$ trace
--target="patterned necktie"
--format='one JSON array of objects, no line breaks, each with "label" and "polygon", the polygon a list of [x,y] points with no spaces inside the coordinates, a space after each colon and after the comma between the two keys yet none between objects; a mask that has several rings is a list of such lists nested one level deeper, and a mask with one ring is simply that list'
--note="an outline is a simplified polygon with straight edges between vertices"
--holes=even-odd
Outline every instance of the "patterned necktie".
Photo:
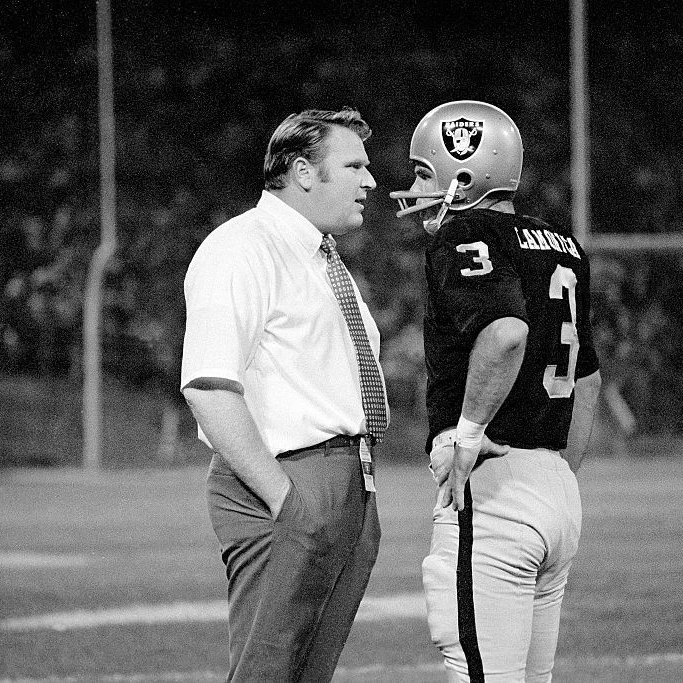
[{"label": "patterned necktie", "polygon": [[332,236],[328,234],[323,237],[321,248],[327,257],[327,270],[333,290],[342,311],[354,345],[359,369],[363,410],[365,414],[368,433],[378,442],[382,440],[387,427],[387,417],[383,384],[377,364],[371,348],[350,277],[336,249],[336,244]]}]

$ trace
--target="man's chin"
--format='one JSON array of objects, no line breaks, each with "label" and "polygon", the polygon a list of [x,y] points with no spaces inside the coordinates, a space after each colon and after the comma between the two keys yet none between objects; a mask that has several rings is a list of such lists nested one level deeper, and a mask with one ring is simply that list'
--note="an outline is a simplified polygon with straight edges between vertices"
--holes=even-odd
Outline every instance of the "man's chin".
[{"label": "man's chin", "polygon": [[359,228],[363,225],[364,219],[362,214],[358,213],[351,218],[349,222],[344,231],[347,232]]}]

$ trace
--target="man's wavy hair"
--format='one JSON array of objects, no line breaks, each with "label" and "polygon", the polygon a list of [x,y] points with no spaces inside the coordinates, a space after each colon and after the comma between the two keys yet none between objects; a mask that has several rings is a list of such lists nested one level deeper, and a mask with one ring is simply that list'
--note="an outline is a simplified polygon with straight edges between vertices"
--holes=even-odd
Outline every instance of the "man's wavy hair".
[{"label": "man's wavy hair", "polygon": [[286,176],[294,160],[299,157],[306,158],[312,165],[319,165],[326,156],[327,151],[325,142],[331,131],[333,126],[343,126],[355,132],[363,142],[369,138],[372,131],[359,112],[351,107],[345,107],[339,111],[331,111],[310,109],[287,117],[275,130],[270,140],[264,160],[264,178],[266,190],[282,189],[287,185]]}]

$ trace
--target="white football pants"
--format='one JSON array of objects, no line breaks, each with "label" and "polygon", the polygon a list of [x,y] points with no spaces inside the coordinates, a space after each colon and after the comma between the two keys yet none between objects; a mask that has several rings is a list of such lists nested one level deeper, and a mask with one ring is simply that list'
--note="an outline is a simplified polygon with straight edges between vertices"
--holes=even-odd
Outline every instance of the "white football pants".
[{"label": "white football pants", "polygon": [[450,682],[538,683],[551,681],[560,617],[560,608],[571,563],[577,549],[581,525],[581,504],[575,475],[557,452],[541,449],[533,450],[511,449],[506,456],[486,459],[472,471],[466,492],[466,509],[459,513],[441,506],[442,486],[434,512],[434,523],[430,554],[423,561],[423,578],[432,640],[442,653]]}]

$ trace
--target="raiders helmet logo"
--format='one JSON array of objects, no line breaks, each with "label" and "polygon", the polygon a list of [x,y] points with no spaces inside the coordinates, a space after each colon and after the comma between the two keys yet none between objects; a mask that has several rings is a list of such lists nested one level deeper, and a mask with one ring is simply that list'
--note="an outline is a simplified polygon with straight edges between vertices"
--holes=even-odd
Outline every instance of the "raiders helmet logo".
[{"label": "raiders helmet logo", "polygon": [[475,121],[459,118],[459,119],[448,121],[442,121],[442,139],[446,149],[452,157],[458,160],[465,160],[472,156],[479,146],[482,137],[484,121]]}]

